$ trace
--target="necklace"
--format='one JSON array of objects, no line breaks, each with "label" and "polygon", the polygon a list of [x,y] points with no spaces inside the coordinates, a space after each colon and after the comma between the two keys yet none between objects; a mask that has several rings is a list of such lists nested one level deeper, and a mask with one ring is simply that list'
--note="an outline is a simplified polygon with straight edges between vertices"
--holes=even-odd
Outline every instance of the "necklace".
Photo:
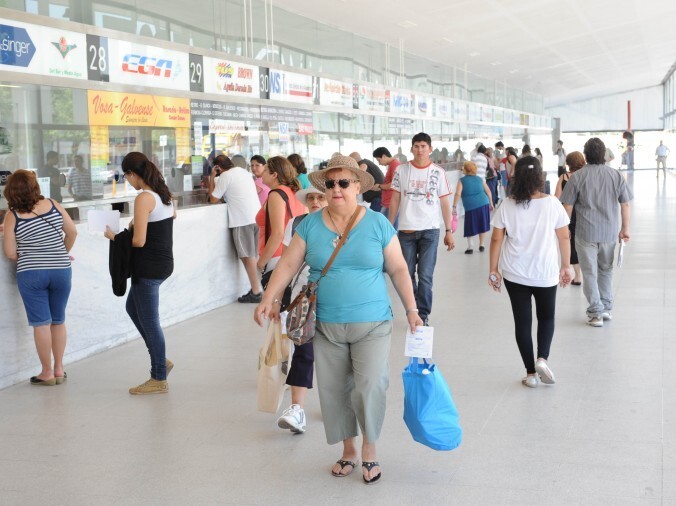
[{"label": "necklace", "polygon": [[343,229],[342,233],[340,230],[333,219],[329,209],[327,207],[327,212],[331,222],[335,229],[338,234],[332,241],[333,246],[336,248],[339,242],[342,238],[345,229]]}]

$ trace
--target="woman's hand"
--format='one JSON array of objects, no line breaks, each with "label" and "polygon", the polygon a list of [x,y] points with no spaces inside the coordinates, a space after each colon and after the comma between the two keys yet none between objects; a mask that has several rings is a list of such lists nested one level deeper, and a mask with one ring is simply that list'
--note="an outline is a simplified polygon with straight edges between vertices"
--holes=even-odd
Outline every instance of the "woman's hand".
[{"label": "woman's hand", "polygon": [[566,266],[562,266],[560,270],[559,283],[562,288],[564,288],[570,284],[574,276],[574,272],[571,265]]},{"label": "woman's hand", "polygon": [[104,236],[108,239],[112,241],[116,240],[115,239],[115,235],[117,235],[108,227],[110,226],[106,226],[106,229],[104,233]]},{"label": "woman's hand", "polygon": [[496,293],[501,293],[502,277],[500,273],[496,270],[492,270],[489,274],[488,280],[488,284]]},{"label": "woman's hand", "polygon": [[418,313],[413,311],[409,311],[406,316],[412,333],[415,333],[417,326],[423,326],[424,324]]},{"label": "woman's hand", "polygon": [[280,306],[278,302],[269,302],[264,298],[259,304],[256,308],[254,312],[254,320],[259,326],[263,326],[264,322],[263,320],[268,320],[279,321]]}]

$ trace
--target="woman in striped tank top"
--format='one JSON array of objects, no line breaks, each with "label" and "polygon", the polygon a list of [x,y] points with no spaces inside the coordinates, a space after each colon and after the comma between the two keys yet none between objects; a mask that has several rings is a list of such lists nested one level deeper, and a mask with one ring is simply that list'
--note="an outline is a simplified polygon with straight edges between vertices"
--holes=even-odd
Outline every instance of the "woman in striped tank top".
[{"label": "woman in striped tank top", "polygon": [[50,386],[63,383],[66,379],[63,364],[67,335],[65,323],[65,311],[71,288],[71,265],[69,253],[74,244],[77,233],[75,225],[59,203],[42,197],[35,173],[25,170],[17,170],[8,178],[4,193],[10,212],[6,214],[4,222],[4,252],[9,259],[17,262],[17,282],[27,315],[29,324],[34,330],[34,338],[42,369],[41,373],[30,378],[31,385]]},{"label": "woman in striped tank top", "polygon": [[126,155],[121,164],[126,180],[137,190],[141,190],[134,202],[134,218],[129,230],[121,232],[117,237],[108,227],[105,233],[106,237],[114,241],[123,240],[121,236],[131,233],[131,273],[132,283],[126,303],[126,310],[144,340],[150,356],[151,367],[149,380],[142,384],[128,389],[131,395],[140,395],[162,393],[168,393],[167,376],[174,364],[166,358],[165,340],[159,317],[159,287],[172,274],[174,266],[173,251],[173,221],[176,216],[170,192],[158,168],[141,152],[131,152]]}]

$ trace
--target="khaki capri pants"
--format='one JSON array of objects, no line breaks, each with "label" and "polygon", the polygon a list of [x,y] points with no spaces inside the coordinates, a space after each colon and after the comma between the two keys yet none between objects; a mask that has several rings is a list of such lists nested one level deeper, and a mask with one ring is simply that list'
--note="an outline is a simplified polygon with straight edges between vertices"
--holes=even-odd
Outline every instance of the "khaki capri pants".
[{"label": "khaki capri pants", "polygon": [[314,339],[315,360],[317,383],[327,442],[333,444],[358,436],[360,427],[367,443],[375,443],[379,437],[384,419],[386,405],[386,394],[389,384],[388,358],[391,344],[392,321],[386,321],[351,323],[330,323],[318,322]]}]

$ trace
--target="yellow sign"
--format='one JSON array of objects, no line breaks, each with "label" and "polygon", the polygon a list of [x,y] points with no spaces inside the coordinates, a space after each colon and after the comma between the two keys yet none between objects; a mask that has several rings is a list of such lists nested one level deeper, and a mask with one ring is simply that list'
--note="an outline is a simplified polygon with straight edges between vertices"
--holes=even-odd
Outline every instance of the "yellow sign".
[{"label": "yellow sign", "polygon": [[99,126],[136,126],[186,128],[190,128],[190,101],[186,98],[165,97],[126,93],[88,90],[88,102],[89,124]]},{"label": "yellow sign", "polygon": [[110,159],[109,152],[109,129],[105,126],[92,126],[90,129],[90,141],[91,139],[90,155],[92,160],[100,160],[104,165],[108,163]]}]

